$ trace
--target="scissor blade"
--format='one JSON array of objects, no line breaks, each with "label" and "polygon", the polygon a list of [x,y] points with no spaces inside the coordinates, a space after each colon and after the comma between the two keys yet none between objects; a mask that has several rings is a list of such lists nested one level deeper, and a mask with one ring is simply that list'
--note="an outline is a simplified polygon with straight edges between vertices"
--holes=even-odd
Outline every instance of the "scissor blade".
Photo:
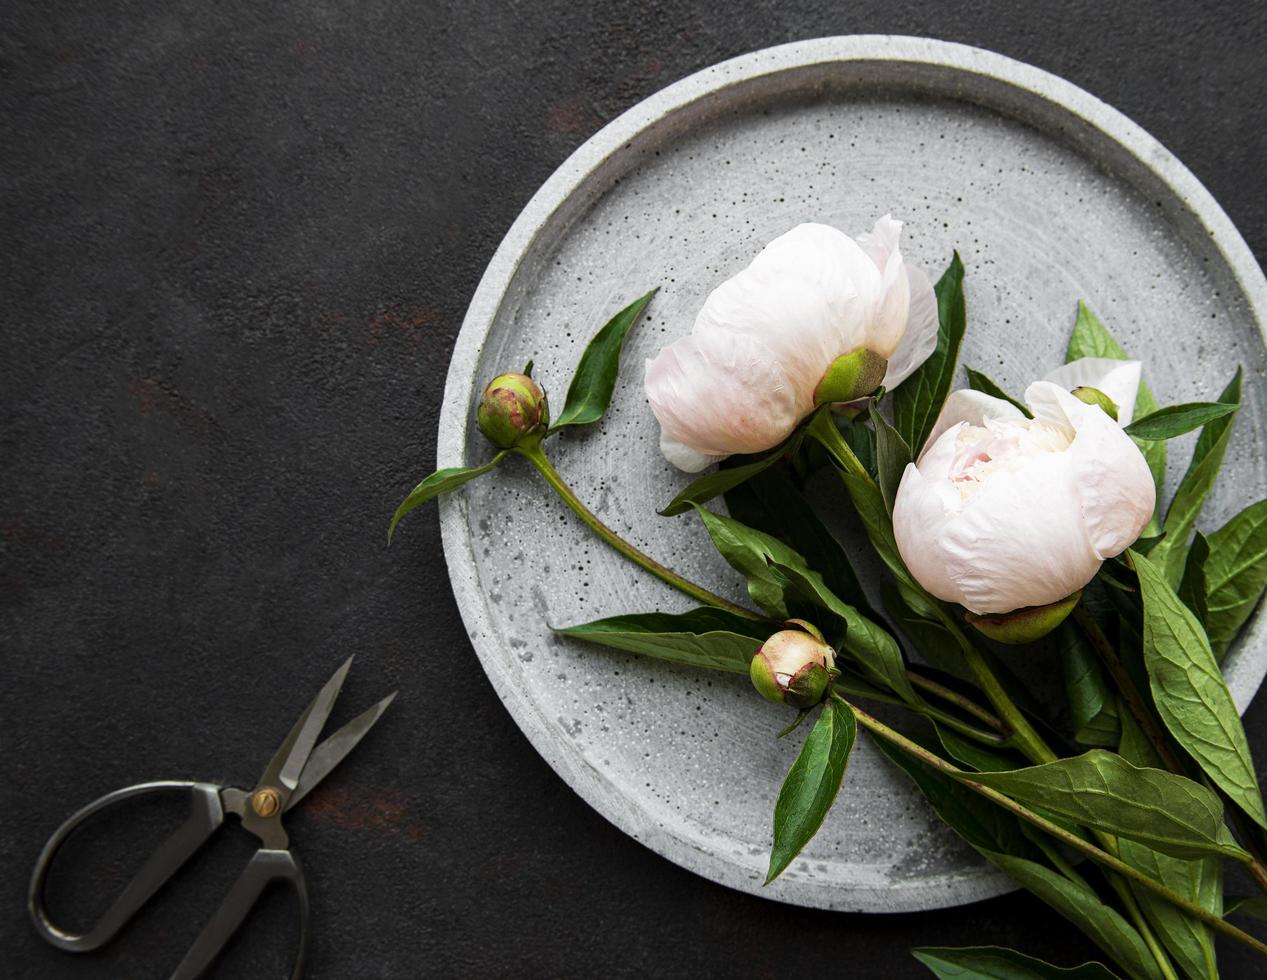
[{"label": "scissor blade", "polygon": [[287,736],[273,756],[260,779],[260,785],[282,786],[293,792],[337,697],[353,659],[349,657],[326,683],[296,722]]},{"label": "scissor blade", "polygon": [[286,806],[287,811],[302,799],[336,767],[370,730],[394,699],[397,692],[393,692],[321,742],[313,751]]}]

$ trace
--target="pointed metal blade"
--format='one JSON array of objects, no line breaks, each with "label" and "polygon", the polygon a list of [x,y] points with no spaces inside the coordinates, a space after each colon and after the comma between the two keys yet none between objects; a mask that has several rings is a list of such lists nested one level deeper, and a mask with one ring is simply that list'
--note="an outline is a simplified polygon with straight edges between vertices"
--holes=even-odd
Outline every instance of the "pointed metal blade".
[{"label": "pointed metal blade", "polygon": [[332,734],[316,747],[301,775],[297,786],[292,793],[286,805],[287,811],[302,799],[334,769],[370,730],[393,700],[398,692],[392,693]]},{"label": "pointed metal blade", "polygon": [[260,777],[260,785],[280,786],[293,792],[342,686],[353,659],[349,657],[326,683],[296,722]]}]

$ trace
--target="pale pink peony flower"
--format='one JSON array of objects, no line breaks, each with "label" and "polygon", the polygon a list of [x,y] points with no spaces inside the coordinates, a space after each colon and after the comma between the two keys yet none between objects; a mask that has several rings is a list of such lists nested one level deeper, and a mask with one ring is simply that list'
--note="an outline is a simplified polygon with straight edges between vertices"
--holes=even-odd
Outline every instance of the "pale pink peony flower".
[{"label": "pale pink peony flower", "polygon": [[[1103,562],[1133,544],[1153,514],[1156,492],[1147,462],[1122,427],[1130,421],[1140,374],[1139,363],[1090,359],[1065,366],[1027,389],[1024,397],[1035,418],[1029,420],[1012,404],[975,391],[959,390],[949,396],[919,459],[907,467],[896,496],[892,519],[899,552],[914,577],[935,597],[958,603],[975,614],[999,614],[1060,601],[1088,584]],[[1071,395],[1068,387],[1099,388],[1119,406],[1119,420]]]},{"label": "pale pink peony flower", "polygon": [[[661,449],[667,460],[690,473],[735,453],[758,453],[775,447],[819,404],[867,395],[881,383],[891,390],[912,373],[935,349],[938,327],[937,303],[930,281],[921,270],[906,263],[899,250],[901,223],[886,215],[857,240],[823,224],[802,224],[772,241],[746,268],[713,291],[699,313],[691,334],[670,344],[646,364],[645,386],[649,402],[661,426]],[[863,365],[859,380],[842,383],[839,373],[824,381],[834,363],[838,368]],[[857,352],[871,352],[848,362],[840,360]]]}]

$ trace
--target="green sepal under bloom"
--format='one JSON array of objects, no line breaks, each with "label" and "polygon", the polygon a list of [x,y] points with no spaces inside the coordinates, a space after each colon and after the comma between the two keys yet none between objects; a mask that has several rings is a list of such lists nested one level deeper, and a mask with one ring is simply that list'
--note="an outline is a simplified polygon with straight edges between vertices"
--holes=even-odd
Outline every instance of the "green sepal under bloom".
[{"label": "green sepal under bloom", "polygon": [[849,402],[872,395],[881,386],[889,363],[884,357],[866,348],[859,348],[851,352],[836,358],[830,365],[814,390],[815,405],[843,402]]},{"label": "green sepal under bloom", "polygon": [[1081,386],[1072,390],[1071,394],[1086,404],[1100,407],[1116,422],[1119,418],[1119,409],[1116,403],[1103,392],[1093,387]]},{"label": "green sepal under bloom", "polygon": [[511,449],[533,440],[539,441],[549,426],[548,400],[542,388],[526,374],[510,372],[497,376],[486,387],[477,411],[477,423],[482,434],[498,449]]},{"label": "green sepal under bloom", "polygon": [[1046,635],[1062,623],[1076,606],[1082,594],[1080,590],[1062,600],[1043,606],[1027,607],[1004,614],[990,615],[979,615],[969,612],[965,614],[966,621],[987,637],[1003,644],[1016,645],[1032,642]]}]

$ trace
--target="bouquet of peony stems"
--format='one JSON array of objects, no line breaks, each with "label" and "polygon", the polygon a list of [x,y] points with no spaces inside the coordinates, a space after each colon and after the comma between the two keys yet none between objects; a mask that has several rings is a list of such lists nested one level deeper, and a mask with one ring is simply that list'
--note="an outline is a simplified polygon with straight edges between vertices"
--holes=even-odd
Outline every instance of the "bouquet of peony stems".
[{"label": "bouquet of peony stems", "polygon": [[[654,561],[603,524],[571,491],[545,455],[548,437],[601,419],[612,397],[623,343],[655,291],[623,308],[589,342],[554,421],[531,367],[492,379],[478,407],[478,427],[499,452],[481,467],[442,469],[423,480],[398,507],[387,536],[409,510],[492,470],[513,454],[528,460],[584,523],[619,553],[703,605],[683,614],[633,613],[560,629],[560,634],[697,668],[748,675],[757,693],[796,711],[780,737],[807,723],[809,731],[775,801],[768,882],[784,871],[818,830],[840,787],[859,727],[910,778],[943,820],[984,856],[1090,936],[1119,973],[1093,962],[1069,971],[999,947],[915,950],[917,958],[939,977],[1216,978],[1216,932],[1267,954],[1267,947],[1226,918],[1234,913],[1267,918],[1267,898],[1224,896],[1224,862],[1239,866],[1267,894],[1267,816],[1242,725],[1218,666],[1267,588],[1267,499],[1252,504],[1210,535],[1195,526],[1218,473],[1240,400],[1240,372],[1215,401],[1159,407],[1140,370],[1091,311],[1080,303],[1065,363],[1015,398],[969,367],[967,389],[950,391],[965,330],[964,270],[957,253],[936,286],[899,251],[900,224],[887,216],[856,240],[824,225],[804,224],[771,242],[746,269],[711,292],[691,331],[646,364],[646,390],[667,460],[692,473],[719,466],[688,485],[660,513],[697,515],[721,555],[745,580],[754,609],[733,603]],[[800,491],[810,474],[833,469],[887,575],[869,589]],[[1064,667],[1068,723],[1062,731],[1005,666],[1015,647],[1056,643]],[[1192,459],[1162,518],[1167,439],[1200,428]],[[902,732],[863,709],[861,701],[905,707],[917,724]],[[727,513],[704,506],[720,497]]]}]

